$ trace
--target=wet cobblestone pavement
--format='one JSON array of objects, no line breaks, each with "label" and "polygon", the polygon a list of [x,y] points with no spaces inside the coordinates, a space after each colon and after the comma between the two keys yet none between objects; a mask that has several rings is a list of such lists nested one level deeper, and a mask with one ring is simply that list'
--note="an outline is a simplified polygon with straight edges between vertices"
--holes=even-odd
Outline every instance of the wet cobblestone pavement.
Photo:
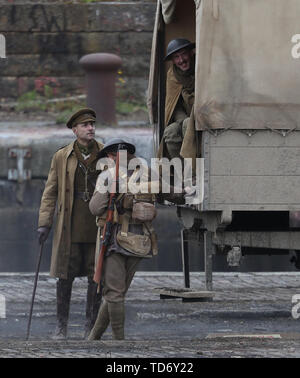
[{"label": "wet cobblestone pavement", "polygon": [[[0,357],[87,358],[95,357],[108,358],[190,358],[223,357],[300,357],[300,319],[292,318],[292,297],[300,292],[299,272],[279,273],[214,273],[214,297],[212,302],[184,302],[180,299],[160,299],[157,288],[183,288],[183,277],[181,273],[159,272],[138,272],[127,295],[126,306],[126,341],[112,341],[109,328],[101,341],[88,342],[83,339],[85,300],[87,283],[85,278],[76,279],[73,287],[68,337],[66,341],[52,341],[50,337],[55,327],[56,300],[55,295],[55,280],[44,273],[40,274],[34,307],[30,340],[25,341],[29,310],[34,278],[33,274],[0,273],[0,299],[5,300],[5,315],[0,309]],[[191,287],[195,290],[204,290],[204,273],[191,273]]]}]

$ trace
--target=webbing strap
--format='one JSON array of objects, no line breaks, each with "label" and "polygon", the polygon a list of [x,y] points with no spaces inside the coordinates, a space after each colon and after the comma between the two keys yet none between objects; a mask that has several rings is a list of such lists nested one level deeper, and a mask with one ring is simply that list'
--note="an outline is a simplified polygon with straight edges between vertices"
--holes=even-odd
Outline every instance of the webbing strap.
[{"label": "webbing strap", "polygon": [[124,213],[122,216],[121,231],[121,235],[123,236],[127,236],[128,234],[129,225],[130,215],[128,213]]}]

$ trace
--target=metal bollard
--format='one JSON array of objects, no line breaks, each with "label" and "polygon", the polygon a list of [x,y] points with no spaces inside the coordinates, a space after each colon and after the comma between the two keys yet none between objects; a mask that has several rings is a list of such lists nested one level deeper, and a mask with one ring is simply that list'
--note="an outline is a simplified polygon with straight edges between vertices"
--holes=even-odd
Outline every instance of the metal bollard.
[{"label": "metal bollard", "polygon": [[96,53],[83,56],[80,60],[79,63],[86,73],[87,99],[87,106],[88,106],[95,110],[97,117],[97,122],[110,125],[117,124],[115,110],[115,85],[118,69],[121,67],[122,61],[120,57],[116,55],[107,53]]}]

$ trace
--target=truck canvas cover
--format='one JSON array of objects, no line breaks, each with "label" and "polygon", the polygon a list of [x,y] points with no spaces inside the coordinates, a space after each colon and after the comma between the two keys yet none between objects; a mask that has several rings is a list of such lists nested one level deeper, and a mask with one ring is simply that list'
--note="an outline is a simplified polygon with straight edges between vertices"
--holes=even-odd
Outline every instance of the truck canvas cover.
[{"label": "truck canvas cover", "polygon": [[[282,129],[293,130],[299,128],[300,116],[299,94],[300,84],[300,59],[295,59],[292,55],[294,44],[291,37],[300,32],[299,20],[300,0],[195,0],[195,14],[191,14],[192,19],[196,17],[195,39],[196,45],[195,126],[196,130],[212,129]],[[157,35],[162,28],[162,23],[167,31],[175,22],[179,37],[185,30],[180,30],[175,10],[183,0],[160,0],[158,4],[154,31],[150,75],[148,103],[150,119],[154,124],[157,118],[156,110],[157,68]]]},{"label": "truck canvas cover", "polygon": [[294,129],[299,127],[300,117],[299,93],[300,85],[300,60],[293,58],[292,53],[293,44],[291,39],[299,30],[300,0],[202,0],[198,5],[196,12],[196,86],[195,105],[196,129],[215,128],[262,129]]}]

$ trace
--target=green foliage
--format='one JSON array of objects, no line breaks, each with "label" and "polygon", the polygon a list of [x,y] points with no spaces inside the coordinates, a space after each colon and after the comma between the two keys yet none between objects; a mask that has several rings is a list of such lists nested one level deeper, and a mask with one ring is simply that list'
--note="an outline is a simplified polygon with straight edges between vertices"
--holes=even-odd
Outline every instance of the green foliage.
[{"label": "green foliage", "polygon": [[43,103],[42,98],[39,94],[38,96],[37,92],[34,90],[25,93],[19,97],[17,102],[16,111],[22,111],[27,112],[37,110],[45,111],[46,110],[46,106],[44,102]]},{"label": "green foliage", "polygon": [[34,113],[46,112],[55,114],[57,123],[65,123],[69,116],[81,107],[85,107],[86,105],[84,101],[80,100],[69,100],[59,101],[59,99],[56,101],[50,101],[53,97],[53,88],[48,85],[44,85],[43,95],[40,94],[35,90],[30,91],[25,93],[18,98],[17,103],[15,109],[17,112]]},{"label": "green foliage", "polygon": [[27,92],[20,96],[19,99],[20,102],[32,101],[36,101],[37,97],[37,94],[35,90],[34,90]]},{"label": "green foliage", "polygon": [[[18,98],[15,110],[17,112],[32,113],[38,114],[43,113],[51,113],[55,118],[57,124],[64,124],[70,117],[74,113],[80,108],[86,107],[85,99],[77,98],[67,99],[69,98],[61,99],[54,99],[54,90],[50,85],[46,84],[43,87],[43,91],[32,90],[25,93]],[[143,112],[147,113],[147,109],[145,103],[139,103],[130,98],[127,101],[123,98],[116,98],[116,114],[122,117],[126,116],[130,117],[132,113]]]},{"label": "green foliage", "polygon": [[49,99],[52,98],[53,98],[54,92],[53,88],[50,86],[46,84],[45,86],[44,84],[44,93],[45,97]]},{"label": "green foliage", "polygon": [[147,109],[145,105],[134,102],[128,102],[117,100],[116,103],[116,112],[121,114],[125,115],[136,112],[141,110],[143,111],[147,111]]}]

